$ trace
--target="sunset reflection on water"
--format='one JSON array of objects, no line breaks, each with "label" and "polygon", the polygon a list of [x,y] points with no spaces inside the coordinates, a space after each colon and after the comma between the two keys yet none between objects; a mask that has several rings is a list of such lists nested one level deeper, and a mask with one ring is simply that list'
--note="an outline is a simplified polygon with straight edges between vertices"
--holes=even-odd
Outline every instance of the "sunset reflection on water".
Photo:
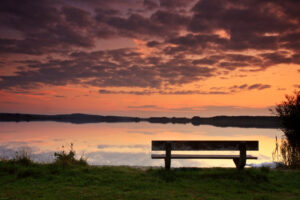
[{"label": "sunset reflection on water", "polygon": [[[22,122],[20,123],[1,123],[0,136],[0,156],[5,158],[14,156],[15,152],[25,148],[30,151],[34,160],[41,162],[49,162],[53,160],[53,153],[56,151],[61,151],[63,145],[65,150],[69,150],[70,143],[74,143],[74,148],[78,156],[83,155],[88,158],[88,163],[95,165],[123,165],[146,166],[163,166],[163,160],[151,160],[151,140],[259,140],[259,151],[248,152],[252,155],[258,156],[258,160],[248,160],[246,164],[255,164],[267,162],[272,162],[272,152],[275,147],[275,136],[281,137],[282,133],[279,129],[236,128],[229,127],[225,128],[206,125],[194,126],[190,124],[153,124],[145,122],[141,123],[104,123],[78,124],[47,122]],[[234,167],[232,160],[172,160],[172,167]],[[228,152],[216,152],[221,153],[228,154]],[[207,153],[205,152],[196,152],[199,153]]]}]

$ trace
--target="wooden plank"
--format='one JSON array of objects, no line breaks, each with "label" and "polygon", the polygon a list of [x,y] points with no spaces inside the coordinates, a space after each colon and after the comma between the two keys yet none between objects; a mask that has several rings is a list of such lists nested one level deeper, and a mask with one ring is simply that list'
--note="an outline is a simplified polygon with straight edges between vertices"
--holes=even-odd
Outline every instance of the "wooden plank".
[{"label": "wooden plank", "polygon": [[216,141],[210,140],[206,141],[202,140],[198,141],[158,141],[154,140],[153,142],[152,140],[152,150],[155,151],[161,151],[166,149],[166,143],[171,143],[171,150],[188,151],[200,150],[209,151],[229,151],[240,150],[240,144],[242,143],[246,145],[246,150],[251,151],[258,150],[258,141],[227,141],[229,140],[221,141]]},{"label": "wooden plank", "polygon": [[[229,159],[240,158],[240,155],[203,155],[185,154],[172,154],[171,157],[171,159]],[[153,154],[151,155],[152,159],[165,159],[166,157],[166,155],[164,154]],[[247,154],[246,159],[257,159],[257,157],[249,155],[248,156]]]}]

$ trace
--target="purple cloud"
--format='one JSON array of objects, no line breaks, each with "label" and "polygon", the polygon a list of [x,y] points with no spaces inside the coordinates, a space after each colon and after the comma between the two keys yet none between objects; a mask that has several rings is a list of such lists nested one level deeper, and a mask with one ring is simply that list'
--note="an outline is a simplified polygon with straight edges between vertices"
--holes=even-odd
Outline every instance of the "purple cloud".
[{"label": "purple cloud", "polygon": [[[59,85],[76,84],[87,86],[95,86],[100,88],[111,87],[136,87],[142,91],[148,88],[159,90],[168,86],[180,86],[217,76],[237,70],[247,70],[247,72],[257,72],[278,64],[300,64],[300,32],[298,28],[300,24],[300,2],[291,0],[281,1],[240,0],[233,2],[229,0],[203,0],[199,1],[163,0],[113,0],[109,1],[101,0],[74,0],[58,1],[42,0],[38,1],[26,0],[12,0],[0,2],[0,24],[2,28],[0,35],[0,56],[8,59],[1,61],[1,69],[11,68],[11,62],[19,65],[13,67],[14,74],[0,76],[0,90],[25,89]],[[115,39],[138,40],[144,42],[147,48],[151,49],[151,53],[144,55],[139,48],[122,48],[108,49],[101,46],[101,41],[108,40],[113,43]],[[270,88],[272,85],[258,84],[252,85],[241,85],[231,90],[260,90]],[[179,94],[189,94],[198,92],[184,90],[173,92]],[[219,93],[223,91],[205,91],[204,93]],[[17,57],[28,57],[21,61]]]}]

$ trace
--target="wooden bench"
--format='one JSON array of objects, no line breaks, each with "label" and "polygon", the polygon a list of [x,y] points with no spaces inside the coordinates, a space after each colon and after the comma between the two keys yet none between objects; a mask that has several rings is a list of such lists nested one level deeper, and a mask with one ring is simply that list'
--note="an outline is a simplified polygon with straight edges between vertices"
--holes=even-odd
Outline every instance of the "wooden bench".
[{"label": "wooden bench", "polygon": [[[171,159],[233,159],[237,169],[243,169],[246,163],[246,159],[257,159],[257,157],[246,154],[246,151],[258,151],[258,141],[152,141],[152,151],[165,151],[165,154],[151,154],[152,159],[165,159],[165,169],[170,169],[171,165]],[[171,151],[239,151],[239,155],[201,155],[181,154],[171,154]]]}]

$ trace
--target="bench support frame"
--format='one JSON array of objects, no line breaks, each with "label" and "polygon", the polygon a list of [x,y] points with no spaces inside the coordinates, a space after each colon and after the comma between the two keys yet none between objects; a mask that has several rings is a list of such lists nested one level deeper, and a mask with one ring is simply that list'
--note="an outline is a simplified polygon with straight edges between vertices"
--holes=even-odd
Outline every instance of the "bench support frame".
[{"label": "bench support frame", "polygon": [[233,158],[234,163],[235,163],[237,169],[241,170],[244,169],[246,162],[246,145],[243,143],[239,145],[240,153],[240,157],[238,158]]},{"label": "bench support frame", "polygon": [[168,170],[170,169],[171,165],[171,143],[166,143],[166,152],[165,156],[166,154],[165,161],[165,169]]}]

